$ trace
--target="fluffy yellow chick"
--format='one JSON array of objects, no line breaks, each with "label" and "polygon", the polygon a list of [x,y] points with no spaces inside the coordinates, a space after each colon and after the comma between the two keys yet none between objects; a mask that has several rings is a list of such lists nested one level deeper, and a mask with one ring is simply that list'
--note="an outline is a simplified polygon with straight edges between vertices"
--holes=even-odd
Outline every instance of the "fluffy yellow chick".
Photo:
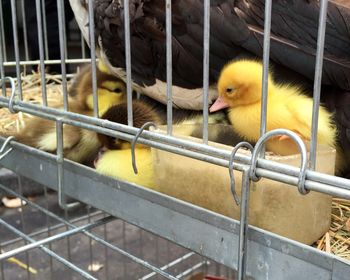
[{"label": "fluffy yellow chick", "polygon": [[[260,135],[261,91],[262,93],[262,63],[252,60],[239,60],[227,64],[222,70],[218,82],[218,87],[219,97],[211,107],[209,112],[214,112],[221,109],[229,107],[229,118],[235,131],[245,139],[251,142],[255,142],[259,139]],[[291,85],[276,84],[273,79],[270,73],[268,79],[267,125],[267,131],[281,128],[285,128],[294,131],[306,141],[310,140],[311,136],[312,108],[312,99],[304,95],[299,87]],[[317,139],[319,144],[323,144],[333,147],[335,146],[336,130],[332,122],[332,116],[324,107],[320,106],[319,111],[318,134]],[[277,154],[285,155],[294,153],[298,151],[292,139],[281,138],[271,139],[267,144],[267,149]]]},{"label": "fluffy yellow chick", "polygon": [[[96,171],[102,174],[140,185],[156,190],[157,189],[154,177],[154,173],[152,160],[151,149],[148,147],[140,144],[136,144],[135,149],[135,153],[138,170],[138,174],[135,174],[133,170],[131,158],[131,146],[128,142],[101,134],[99,134],[98,139],[104,147],[98,158],[95,162]],[[133,123],[135,127],[140,127],[145,123],[151,121],[157,124],[160,122],[160,118],[154,109],[149,105],[139,101],[134,101],[133,106]],[[127,107],[126,102],[112,107],[103,115],[103,118],[116,122],[124,124],[127,124]]]}]

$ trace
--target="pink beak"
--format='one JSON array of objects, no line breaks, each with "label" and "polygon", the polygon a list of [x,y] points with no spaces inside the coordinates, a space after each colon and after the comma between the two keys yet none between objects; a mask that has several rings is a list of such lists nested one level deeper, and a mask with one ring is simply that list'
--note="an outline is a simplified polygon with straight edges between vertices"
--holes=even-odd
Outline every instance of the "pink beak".
[{"label": "pink beak", "polygon": [[211,113],[214,112],[221,110],[225,108],[229,107],[229,104],[225,102],[225,101],[220,95],[213,104],[209,109],[209,110]]}]

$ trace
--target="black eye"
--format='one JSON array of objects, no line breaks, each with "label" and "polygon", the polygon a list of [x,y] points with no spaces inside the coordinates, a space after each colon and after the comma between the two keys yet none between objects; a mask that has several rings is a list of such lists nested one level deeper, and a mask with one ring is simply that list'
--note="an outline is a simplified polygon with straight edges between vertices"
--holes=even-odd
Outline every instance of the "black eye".
[{"label": "black eye", "polygon": [[232,89],[234,88],[227,88],[226,91],[227,94],[232,94],[234,90]]},{"label": "black eye", "polygon": [[113,91],[117,93],[122,93],[122,89],[121,88],[117,88]]}]

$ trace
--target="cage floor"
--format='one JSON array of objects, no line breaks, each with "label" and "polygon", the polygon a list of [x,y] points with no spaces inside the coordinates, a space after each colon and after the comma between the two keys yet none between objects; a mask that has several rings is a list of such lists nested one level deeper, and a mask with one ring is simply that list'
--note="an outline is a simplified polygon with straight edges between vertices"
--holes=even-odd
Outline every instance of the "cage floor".
[{"label": "cage floor", "polygon": [[[123,221],[119,219],[115,219],[107,223],[94,227],[90,232],[129,255],[116,251],[80,232],[64,238],[49,243],[44,246],[96,279],[172,279],[158,275],[132,258],[135,257],[158,268],[162,269],[174,277],[181,279],[203,279],[203,276],[195,277],[200,273],[224,277],[228,279],[234,279],[234,273],[225,267],[216,264],[175,244]],[[70,228],[63,222],[51,217],[35,206],[40,206],[52,213],[76,226],[83,226],[107,216],[107,214],[83,205],[72,211],[66,212],[59,208],[56,193],[51,191],[44,192],[43,187],[24,178],[20,178],[8,171],[1,169],[0,184],[19,194],[21,193],[32,203],[16,208],[0,207],[0,216],[3,222],[0,226],[0,248],[4,253],[25,245],[25,241],[3,224],[11,225],[36,241],[65,232]],[[84,279],[80,274],[50,256],[40,248],[35,248],[14,256],[15,259],[8,259],[0,262],[0,279],[62,279]],[[3,188],[0,196],[15,196],[7,194]]]}]

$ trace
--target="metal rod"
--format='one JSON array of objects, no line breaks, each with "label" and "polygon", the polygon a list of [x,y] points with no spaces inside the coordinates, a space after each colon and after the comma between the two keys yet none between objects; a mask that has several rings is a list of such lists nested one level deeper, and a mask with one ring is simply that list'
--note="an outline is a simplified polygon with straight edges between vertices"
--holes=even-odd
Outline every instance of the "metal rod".
[{"label": "metal rod", "polygon": [[63,144],[64,146],[63,137],[63,125],[62,120],[58,120],[56,121],[56,125],[57,157],[57,163],[58,185],[58,202],[60,207],[65,210],[69,210],[73,208],[74,208],[80,204],[79,202],[68,203],[66,202],[66,198],[64,190],[64,176],[63,161],[64,157],[63,152]]},{"label": "metal rod", "polygon": [[96,46],[95,42],[94,27],[94,17],[93,2],[94,1],[90,0],[88,1],[89,19],[89,28],[90,48],[92,76],[93,104],[94,116],[97,117],[99,116],[98,104],[97,87],[96,66],[96,51],[95,46]]},{"label": "metal rod", "polygon": [[86,57],[85,41],[83,36],[84,35],[80,34],[81,40],[81,48],[82,58],[85,59]]},{"label": "metal rod", "polygon": [[46,13],[45,0],[41,0],[42,13],[43,25],[44,40],[45,54],[45,59],[48,60],[49,60],[49,54],[48,43],[47,26]]},{"label": "metal rod", "polygon": [[5,41],[6,42],[5,36],[4,23],[3,18],[4,20],[3,13],[3,8],[1,4],[0,7],[0,26],[1,44],[2,52],[4,59],[2,60],[7,61],[7,56],[6,45]]},{"label": "metal rod", "polygon": [[127,108],[128,124],[129,126],[133,126],[133,122],[132,101],[132,96],[131,65],[131,52],[130,31],[130,21],[129,4],[129,0],[123,0],[124,10],[124,25],[125,47],[126,70],[127,94]]},{"label": "metal rod", "polygon": [[203,266],[208,264],[208,261],[202,261],[200,262],[188,269],[177,275],[176,274],[176,279],[180,279],[188,275],[197,270]]},{"label": "metal rod", "polygon": [[[61,64],[62,62],[62,61],[66,64],[75,64],[88,63],[92,63],[90,58],[87,58],[83,59],[73,59],[51,60],[44,60],[44,64],[47,65]],[[40,60],[31,60],[27,61],[20,61],[20,65],[22,66],[31,65],[38,65],[40,64]],[[12,61],[8,61],[10,62],[5,62],[2,64],[6,67],[11,67],[16,66],[16,62]]]},{"label": "metal rod", "polygon": [[247,255],[247,235],[248,227],[249,205],[250,183],[250,176],[249,178],[250,169],[246,168],[242,173],[242,182],[241,195],[240,218],[240,228],[239,237],[238,260],[238,266],[237,264],[238,270],[238,280],[244,280],[246,275]]},{"label": "metal rod", "polygon": [[[195,255],[195,253],[194,252],[190,252],[180,257],[169,263],[165,265],[160,268],[162,270],[166,270],[186,260]],[[156,275],[155,271],[146,275],[139,279],[140,280],[146,280]]]},{"label": "metal rod", "polygon": [[171,0],[166,0],[166,57],[167,91],[167,131],[168,135],[172,135],[173,129],[173,109],[172,104],[173,106],[172,93],[172,13]]},{"label": "metal rod", "polygon": [[[160,269],[137,257],[130,254],[124,250],[109,243],[103,239],[87,231],[83,231],[82,233],[90,237],[101,244],[108,247],[110,249],[119,253],[137,263],[142,265],[151,270],[154,271],[168,279],[172,279],[175,280],[176,278],[164,272]],[[65,220],[53,213],[46,210],[46,209],[22,196],[0,184],[0,189],[4,190],[8,193],[13,195],[25,201],[29,205],[43,212],[51,217],[60,221],[66,225],[73,228],[78,228],[75,225]],[[36,241],[27,236],[27,238],[30,238],[32,243]],[[41,248],[48,249],[43,247]]]},{"label": "metal rod", "polygon": [[[263,53],[263,65],[262,88],[261,108],[260,127],[260,136],[264,135],[266,131],[267,108],[268,90],[268,84],[269,66],[270,44],[271,19],[272,0],[266,0],[265,3],[264,29]],[[265,155],[265,147],[263,147],[261,151],[261,156],[264,157]]]},{"label": "metal rod", "polygon": [[209,58],[210,36],[210,0],[204,0],[204,24],[203,53],[203,143],[208,145],[208,123],[209,105],[208,101],[209,97]]},{"label": "metal rod", "polygon": [[18,96],[21,101],[22,99],[22,89],[21,74],[20,63],[19,44],[18,40],[17,21],[16,6],[16,2],[15,0],[11,0],[11,9],[12,19],[13,31],[14,49],[15,53],[16,69],[16,73],[18,88]]},{"label": "metal rod", "polygon": [[[47,229],[42,229],[28,234],[29,237],[33,237],[44,234],[46,231],[47,233],[49,229],[51,230],[49,231],[58,229],[67,225],[61,222],[60,223],[52,226],[47,226]],[[5,247],[13,244],[18,242],[22,240],[22,238],[17,238],[1,243],[0,242],[0,246]],[[71,223],[76,223],[87,219],[87,215],[85,215],[71,220]],[[100,211],[97,211],[93,213],[92,216],[97,216],[102,214],[104,212]],[[9,189],[1,185],[0,184],[0,188],[7,192],[8,192]],[[11,194],[16,195],[15,191]],[[48,215],[45,216],[49,217]],[[48,212],[47,208],[46,209]]]},{"label": "metal rod", "polygon": [[321,83],[322,79],[323,59],[324,50],[325,34],[327,19],[327,10],[328,0],[321,0],[320,5],[319,23],[317,45],[316,60],[314,81],[313,96],[313,101],[312,124],[312,129],[310,151],[310,168],[314,171],[316,164],[317,142],[318,127],[319,107],[320,101]]},{"label": "metal rod", "polygon": [[[73,235],[77,233],[86,231],[91,229],[102,225],[114,220],[114,217],[110,216],[108,216],[108,217],[100,219],[91,223],[65,231],[65,232],[54,235],[47,238],[42,239],[38,241],[31,242],[31,243],[26,245],[1,254],[0,255],[0,260],[8,259],[9,258],[32,249],[36,248],[48,243],[51,243],[60,239]],[[6,222],[0,218],[0,222],[1,224],[5,224]]]},{"label": "metal rod", "polygon": [[64,110],[67,111],[68,109],[67,85],[66,70],[66,66],[65,62],[66,58],[65,45],[65,36],[63,26],[64,25],[62,13],[63,13],[62,1],[61,0],[57,0],[58,21],[59,28],[59,32],[60,50],[61,66],[62,82],[63,96]]},{"label": "metal rod", "polygon": [[[97,279],[78,267],[73,264],[62,257],[58,255],[42,245],[41,244],[40,249],[41,249],[49,255],[65,265],[69,268],[75,271],[87,279],[90,279],[97,280]],[[30,242],[36,242],[35,240],[29,237],[25,234],[9,224],[0,219],[0,223],[11,231],[17,235]]]},{"label": "metal rod", "polygon": [[[21,203],[20,210],[21,208],[20,215],[22,231],[24,233],[26,232],[26,228],[25,224],[24,213],[23,214],[24,208],[23,209],[24,204],[24,200],[20,200],[20,205]],[[17,175],[17,179],[18,189],[19,194],[23,195],[22,181],[20,175]],[[25,256],[27,267],[27,278],[30,279],[30,275],[29,266],[30,268],[29,256],[28,252],[25,252]],[[25,244],[28,244],[28,242],[24,240]],[[1,253],[0,251],[0,257],[1,255],[2,251]]]},{"label": "metal rod", "polygon": [[[0,27],[0,75],[2,91],[2,95],[6,97],[6,86],[4,82],[5,73],[4,64],[3,66],[4,61],[3,56],[2,34],[2,30]],[[2,6],[1,4],[0,7]],[[1,18],[0,21],[2,20]]]},{"label": "metal rod", "polygon": [[27,31],[26,16],[24,1],[25,0],[22,0],[20,1],[21,5],[22,15],[23,33],[24,48],[25,52],[25,60],[28,61],[29,59],[28,41]]},{"label": "metal rod", "polygon": [[[63,112],[54,108],[44,107],[19,101],[15,101],[14,109],[49,119],[54,120],[64,117],[63,122],[80,127],[92,130],[101,133],[105,133],[115,137],[121,137],[122,140],[131,141],[139,129],[119,124],[69,112]],[[226,167],[228,167],[228,161],[230,157],[230,152],[225,150],[194,142],[156,133],[149,131],[144,131],[138,141],[143,144],[173,152],[183,155],[206,161]],[[328,194],[346,196],[350,188],[350,180],[313,171],[308,170],[306,173],[306,187],[312,190],[320,190]],[[293,185],[297,185],[299,173],[299,168],[294,167],[269,160],[265,160],[260,158],[257,164],[257,175]],[[250,164],[251,157],[243,155],[238,153],[235,158],[234,169],[243,171],[243,165]],[[8,98],[0,97],[0,106],[8,107],[9,103]],[[112,133],[109,129],[115,130]],[[326,183],[330,188],[325,187]],[[129,133],[133,135],[124,134]]]},{"label": "metal rod", "polygon": [[44,54],[44,49],[43,34],[41,6],[41,0],[35,0],[36,7],[37,21],[37,28],[38,36],[39,50],[40,68],[41,80],[42,100],[44,106],[47,106],[47,102],[46,83],[45,75]]}]

